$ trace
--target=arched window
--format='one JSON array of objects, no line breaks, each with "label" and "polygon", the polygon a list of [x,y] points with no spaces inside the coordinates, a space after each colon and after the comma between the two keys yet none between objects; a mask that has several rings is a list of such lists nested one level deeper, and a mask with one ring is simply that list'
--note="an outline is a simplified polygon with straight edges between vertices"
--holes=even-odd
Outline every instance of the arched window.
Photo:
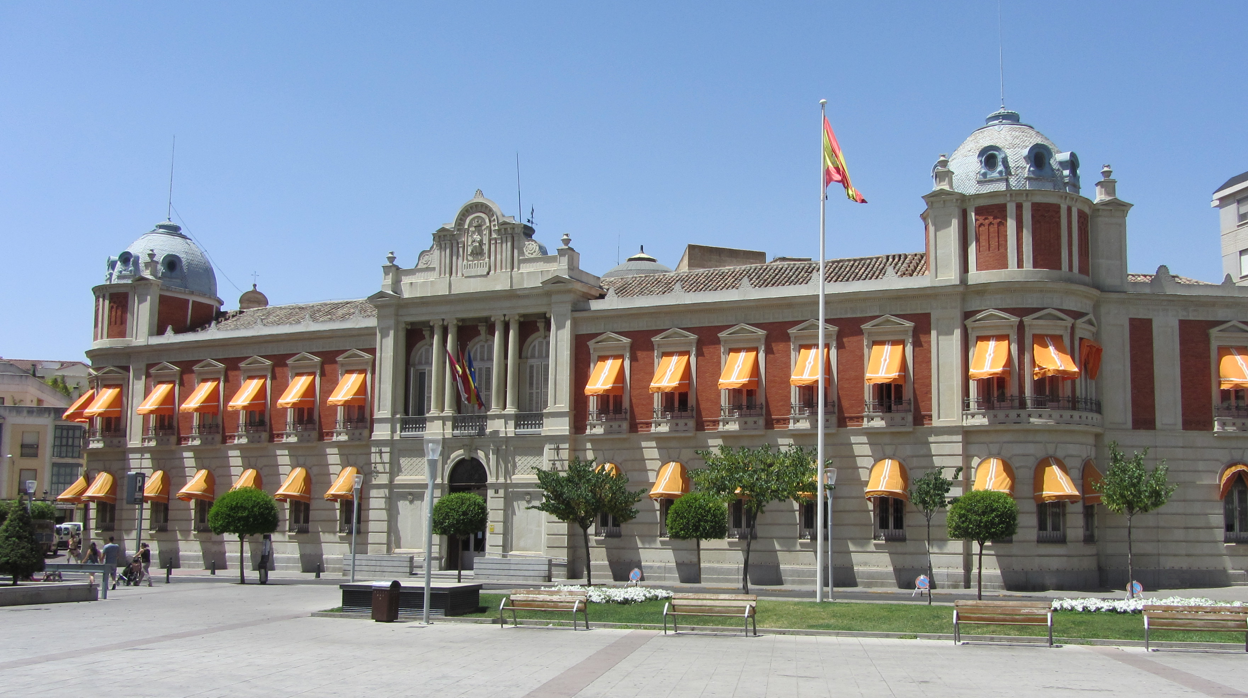
[{"label": "arched window", "polygon": [[1239,477],[1227,493],[1224,499],[1224,522],[1225,528],[1224,543],[1239,543],[1248,542],[1248,486],[1243,477]]},{"label": "arched window", "polygon": [[410,369],[407,413],[411,416],[422,416],[427,415],[431,408],[432,386],[432,354],[431,345],[425,344],[417,347],[413,352],[410,364]]},{"label": "arched window", "polygon": [[549,336],[544,334],[533,339],[525,350],[525,366],[524,373],[526,381],[522,411],[531,412],[539,412],[544,410],[548,404],[549,362]]},{"label": "arched window", "polygon": [[465,413],[476,412],[486,412],[491,408],[492,391],[493,355],[494,345],[493,340],[487,339],[474,344],[469,350],[475,375],[475,385],[484,407],[480,408],[465,406]]}]

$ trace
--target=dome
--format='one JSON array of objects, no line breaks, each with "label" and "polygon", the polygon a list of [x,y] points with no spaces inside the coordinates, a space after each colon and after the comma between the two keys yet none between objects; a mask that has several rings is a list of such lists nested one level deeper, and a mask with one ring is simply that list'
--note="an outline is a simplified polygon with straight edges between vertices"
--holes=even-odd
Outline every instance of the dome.
[{"label": "dome", "polygon": [[267,307],[269,303],[266,295],[258,291],[256,284],[253,284],[253,289],[245,292],[239,297],[239,310],[248,310]]},{"label": "dome", "polygon": [[111,257],[107,263],[106,283],[124,282],[142,275],[145,263],[150,259],[158,264],[155,276],[162,282],[162,287],[184,291],[214,299],[218,296],[214,269],[207,257],[197,244],[181,232],[181,227],[166,220],[155,225],[154,229],[141,236],[116,257]]},{"label": "dome", "polygon": [[1073,152],[1061,152],[1053,142],[1030,125],[1021,123],[1018,112],[1003,109],[988,116],[985,125],[977,129],[951,155],[948,166],[953,173],[953,189],[964,194],[977,194],[1001,190],[1034,189],[1079,192],[1078,158]]},{"label": "dome", "polygon": [[644,253],[643,245],[640,252],[628,258],[625,262],[614,267],[603,275],[602,279],[651,274],[669,273],[673,270],[657,262],[655,258]]}]

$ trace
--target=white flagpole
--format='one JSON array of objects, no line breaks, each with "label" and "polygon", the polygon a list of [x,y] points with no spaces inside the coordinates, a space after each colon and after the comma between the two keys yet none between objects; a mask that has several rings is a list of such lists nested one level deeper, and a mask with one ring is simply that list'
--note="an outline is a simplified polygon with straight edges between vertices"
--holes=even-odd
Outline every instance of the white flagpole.
[{"label": "white flagpole", "polygon": [[[817,405],[817,462],[816,505],[817,516],[816,535],[816,602],[824,602],[824,563],[823,556],[825,521],[824,488],[825,436],[825,320],[825,230],[826,188],[824,184],[824,160],[823,143],[826,100],[820,100],[821,109],[819,154],[820,158],[819,178],[820,190],[820,229],[818,274],[819,278],[818,305],[818,343],[816,360],[819,366],[816,397]],[[831,589],[831,578],[827,581]]]}]

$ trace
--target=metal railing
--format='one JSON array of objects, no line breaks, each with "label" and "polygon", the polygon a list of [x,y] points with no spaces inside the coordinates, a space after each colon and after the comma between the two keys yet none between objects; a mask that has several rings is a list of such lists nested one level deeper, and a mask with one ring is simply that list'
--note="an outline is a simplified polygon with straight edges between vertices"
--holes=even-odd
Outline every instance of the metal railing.
[{"label": "metal railing", "polygon": [[[818,410],[817,402],[805,402],[803,403],[791,403],[791,416],[817,416]],[[836,413],[837,405],[837,400],[830,399],[825,402],[825,415],[832,415]]]},{"label": "metal railing", "polygon": [[912,401],[908,399],[904,400],[869,401],[865,403],[864,412],[870,414],[899,413],[907,413],[912,411]]},{"label": "metal railing", "polygon": [[124,427],[106,430],[105,429],[93,428],[88,430],[88,438],[96,439],[101,438],[120,438],[125,437],[126,433]]},{"label": "metal railing", "polygon": [[288,530],[289,533],[304,534],[308,533],[310,529],[310,525],[307,523],[297,523],[289,525]]},{"label": "metal railing", "polygon": [[175,436],[177,431],[176,427],[172,427],[148,426],[144,431],[144,437],[160,437]]},{"label": "metal railing", "polygon": [[339,431],[358,430],[366,430],[369,428],[369,424],[368,420],[337,420],[335,429]]},{"label": "metal railing", "polygon": [[487,418],[485,414],[473,414],[469,415],[452,415],[452,434],[458,436],[483,436],[485,433]]},{"label": "metal railing", "polygon": [[1037,543],[1065,543],[1067,539],[1065,530],[1061,530],[1059,531],[1037,531]]},{"label": "metal railing", "polygon": [[1224,543],[1248,543],[1248,531],[1226,531],[1224,534]]},{"label": "metal railing", "polygon": [[286,431],[291,432],[295,432],[316,431],[318,427],[315,420],[298,421],[294,420],[288,420]]},{"label": "metal railing", "polygon": [[591,410],[588,414],[588,421],[593,422],[624,421],[628,421],[628,411],[625,407],[618,410]]},{"label": "metal railing", "polygon": [[1063,410],[1094,413],[1101,413],[1101,401],[1089,398],[1062,396],[1028,395],[1010,395],[1004,396],[977,398],[964,398],[964,411],[1023,410]]},{"label": "metal railing", "polygon": [[219,435],[221,432],[221,427],[220,423],[212,423],[208,424],[193,424],[190,434],[192,436],[208,436]]},{"label": "metal railing", "polygon": [[873,539],[888,542],[903,542],[907,540],[905,529],[889,528],[891,529],[876,529],[874,533]]},{"label": "metal railing", "polygon": [[515,429],[518,431],[539,431],[543,429],[544,423],[544,414],[540,412],[523,412],[516,414],[515,421]]},{"label": "metal railing", "polygon": [[38,458],[39,444],[21,444],[20,456],[24,458]]},{"label": "metal railing", "polygon": [[653,410],[653,418],[657,420],[664,419],[692,419],[694,416],[694,409],[674,410],[668,410],[661,408],[657,408]]},{"label": "metal railing", "polygon": [[1232,418],[1248,418],[1248,405],[1230,404],[1225,404],[1215,406],[1215,417]]},{"label": "metal railing", "polygon": [[266,433],[268,430],[268,424],[262,421],[263,422],[241,424],[238,431],[240,433],[254,434],[255,433]]},{"label": "metal railing", "polygon": [[596,537],[603,538],[617,538],[622,537],[621,526],[597,526],[596,531]]},{"label": "metal railing", "polygon": [[763,417],[764,409],[762,405],[721,405],[721,417],[725,417],[729,418],[736,417]]},{"label": "metal railing", "polygon": [[738,528],[730,528],[727,537],[728,539],[743,540],[751,539],[752,540],[757,540],[757,531],[748,527],[742,527]]},{"label": "metal railing", "polygon": [[427,428],[427,416],[404,416],[400,418],[400,434],[420,434],[425,432]]}]

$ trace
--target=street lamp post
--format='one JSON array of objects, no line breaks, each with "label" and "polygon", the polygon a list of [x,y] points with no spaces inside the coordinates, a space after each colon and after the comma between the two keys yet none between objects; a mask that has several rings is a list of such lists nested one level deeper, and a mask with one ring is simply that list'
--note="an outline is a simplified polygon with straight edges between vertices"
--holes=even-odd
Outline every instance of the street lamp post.
[{"label": "street lamp post", "polygon": [[826,468],[825,473],[825,481],[829,489],[827,493],[827,558],[828,588],[829,592],[828,599],[832,600],[834,591],[833,539],[833,497],[837,475],[837,468]]},{"label": "street lamp post", "polygon": [[430,622],[432,547],[433,538],[432,527],[432,514],[435,479],[442,446],[442,439],[438,437],[425,437],[424,446],[426,458],[427,492],[425,503],[426,515],[426,526],[424,572],[424,585],[422,605],[423,621],[427,626]]},{"label": "street lamp post", "polygon": [[356,580],[356,540],[358,525],[360,518],[360,513],[359,509],[360,501],[360,494],[363,481],[363,474],[355,474],[353,484],[352,516],[351,527],[352,534],[351,543],[351,575],[350,580],[353,584]]}]

